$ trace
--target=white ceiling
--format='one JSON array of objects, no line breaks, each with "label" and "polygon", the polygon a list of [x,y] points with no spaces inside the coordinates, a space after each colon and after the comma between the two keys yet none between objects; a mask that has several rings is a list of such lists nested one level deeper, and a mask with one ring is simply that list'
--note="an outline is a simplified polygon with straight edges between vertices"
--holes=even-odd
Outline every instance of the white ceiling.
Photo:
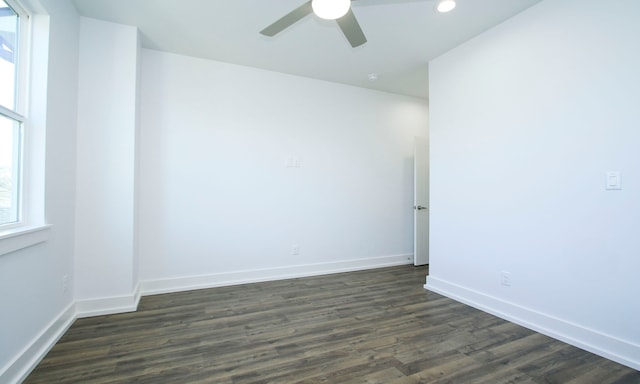
[{"label": "white ceiling", "polygon": [[[435,0],[353,0],[352,8],[368,40],[366,44],[356,48],[351,47],[335,22],[322,20],[311,14],[273,38],[258,34],[261,30],[306,1],[300,0],[73,0],[79,13],[84,16],[138,27],[141,33],[142,47],[248,66],[423,98],[428,98],[428,64],[430,60],[540,1],[536,0],[457,0],[458,7],[447,15],[434,12]],[[377,73],[380,77],[375,83],[368,80],[369,73]]]}]

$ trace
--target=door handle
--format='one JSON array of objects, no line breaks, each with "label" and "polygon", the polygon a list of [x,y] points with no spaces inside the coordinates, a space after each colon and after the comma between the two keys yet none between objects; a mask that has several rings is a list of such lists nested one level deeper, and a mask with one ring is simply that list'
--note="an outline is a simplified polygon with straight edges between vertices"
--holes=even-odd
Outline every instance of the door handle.
[{"label": "door handle", "polygon": [[418,205],[413,207],[415,208],[413,209],[419,210],[423,210],[428,208],[423,206]]}]

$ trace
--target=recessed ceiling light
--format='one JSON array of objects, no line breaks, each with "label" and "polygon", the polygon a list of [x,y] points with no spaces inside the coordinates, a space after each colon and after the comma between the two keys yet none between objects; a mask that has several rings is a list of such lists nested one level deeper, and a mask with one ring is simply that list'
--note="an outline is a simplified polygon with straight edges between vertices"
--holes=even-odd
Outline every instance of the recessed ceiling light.
[{"label": "recessed ceiling light", "polygon": [[368,75],[368,77],[369,81],[373,82],[378,80],[378,74],[374,73],[372,73]]},{"label": "recessed ceiling light", "polygon": [[456,4],[455,0],[440,0],[436,6],[436,10],[441,13],[444,13],[449,12],[455,8]]}]

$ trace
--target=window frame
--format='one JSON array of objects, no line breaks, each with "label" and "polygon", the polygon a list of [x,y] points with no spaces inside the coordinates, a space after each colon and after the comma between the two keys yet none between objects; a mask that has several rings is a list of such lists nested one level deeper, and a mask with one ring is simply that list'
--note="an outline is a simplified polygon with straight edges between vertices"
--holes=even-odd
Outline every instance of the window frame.
[{"label": "window frame", "polygon": [[[28,1],[14,0],[2,0],[18,14],[18,41],[16,51],[15,96],[14,111],[0,105],[0,113],[13,120],[21,122],[20,135],[20,174],[19,178],[20,206],[20,216],[18,221],[0,225],[0,257],[48,240],[51,226],[45,222],[44,202],[45,138],[46,124],[46,98],[48,63],[49,22],[47,14],[37,15],[26,7],[31,5]],[[35,122],[31,112],[36,112]],[[32,62],[37,56],[38,62]],[[32,95],[33,88],[37,91]]]},{"label": "window frame", "polygon": [[14,49],[14,71],[13,110],[10,106],[0,105],[0,114],[4,118],[11,120],[18,124],[17,135],[14,139],[13,149],[14,153],[14,160],[12,176],[16,184],[12,191],[12,201],[16,201],[16,221],[0,223],[0,233],[10,229],[24,226],[26,222],[25,210],[28,209],[25,200],[25,166],[26,134],[28,127],[27,111],[28,103],[28,87],[30,52],[31,24],[31,15],[22,4],[15,0],[2,0],[17,14],[16,36],[17,43]]}]

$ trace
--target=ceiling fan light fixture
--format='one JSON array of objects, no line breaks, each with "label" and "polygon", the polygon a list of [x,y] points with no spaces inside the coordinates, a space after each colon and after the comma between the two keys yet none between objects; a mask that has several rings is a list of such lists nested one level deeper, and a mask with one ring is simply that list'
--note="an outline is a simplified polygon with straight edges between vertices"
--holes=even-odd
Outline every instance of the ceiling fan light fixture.
[{"label": "ceiling fan light fixture", "polygon": [[346,14],[349,10],[351,1],[349,0],[312,0],[312,7],[313,11],[318,17],[329,20],[334,20],[340,18]]},{"label": "ceiling fan light fixture", "polygon": [[437,3],[436,8],[436,10],[441,13],[446,13],[451,11],[456,7],[456,3],[455,0],[441,0]]}]

